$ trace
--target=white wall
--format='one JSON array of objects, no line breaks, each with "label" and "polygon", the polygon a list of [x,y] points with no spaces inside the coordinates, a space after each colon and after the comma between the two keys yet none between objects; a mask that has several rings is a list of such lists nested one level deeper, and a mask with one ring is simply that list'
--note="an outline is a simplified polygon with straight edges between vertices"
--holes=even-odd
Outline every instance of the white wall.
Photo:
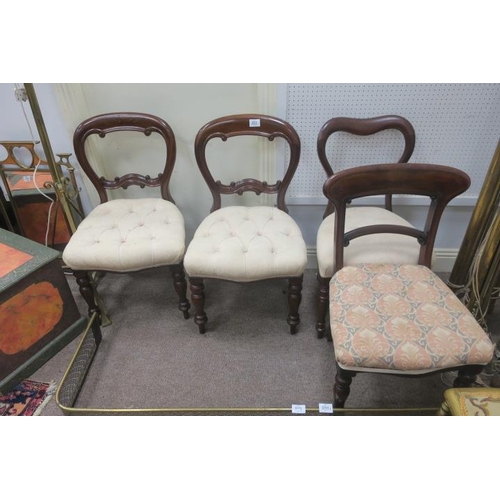
[{"label": "white wall", "polygon": [[[212,204],[212,198],[196,164],[194,153],[194,139],[199,129],[207,122],[217,117],[231,114],[260,112],[257,84],[83,84],[76,90],[77,84],[70,84],[60,91],[61,102],[67,110],[66,119],[73,130],[83,118],[101,113],[121,111],[139,111],[153,114],[163,118],[170,124],[176,137],[177,157],[171,184],[171,193],[185,217],[188,239],[192,236],[197,226],[208,213]],[[112,134],[103,139],[95,138],[95,151],[101,171],[111,178],[132,171],[154,175],[160,173],[165,156],[162,140],[158,137],[145,137],[130,133],[124,135]],[[216,178],[225,182],[246,177],[259,177],[261,168],[257,138],[235,138],[224,143],[218,140],[212,141],[207,149],[209,156],[216,168]],[[252,193],[241,197],[233,197],[233,203],[248,203],[257,204],[261,201]],[[146,196],[146,192],[140,189],[129,188],[119,196],[135,197]]]},{"label": "white wall", "polygon": [[[416,131],[416,146],[411,160],[415,162],[444,164],[458,167],[470,175],[472,184],[465,194],[452,201],[445,211],[437,234],[436,247],[438,257],[435,269],[447,271],[451,268],[459,248],[498,141],[500,110],[500,84],[476,84],[401,84],[282,83],[278,85],[278,114],[292,123],[299,133],[302,143],[301,161],[290,190],[288,200],[291,212],[305,232],[305,237],[310,247],[310,262],[315,260],[314,245],[315,229],[321,221],[324,210],[323,184],[326,178],[317,158],[316,144],[318,133],[322,125],[333,116],[345,116],[363,118],[392,114],[404,116],[410,120]],[[334,169],[395,160],[400,156],[403,146],[402,136],[396,131],[387,131],[368,138],[355,138],[348,134],[334,134],[327,146],[327,153]],[[419,228],[424,226],[426,209],[415,199],[397,199],[393,201],[395,211]]]}]

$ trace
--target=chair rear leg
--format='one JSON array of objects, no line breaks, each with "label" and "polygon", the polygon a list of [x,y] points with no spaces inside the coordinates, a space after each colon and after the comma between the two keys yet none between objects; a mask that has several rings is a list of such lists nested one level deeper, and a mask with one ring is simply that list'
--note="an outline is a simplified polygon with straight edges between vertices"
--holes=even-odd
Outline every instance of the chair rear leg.
[{"label": "chair rear leg", "polygon": [[190,281],[191,299],[195,310],[194,321],[198,326],[200,335],[206,332],[205,324],[206,325],[208,319],[204,309],[205,300],[204,285],[203,279],[199,278],[190,278],[189,281]]},{"label": "chair rear leg", "polygon": [[183,313],[185,319],[189,319],[189,314],[190,304],[187,298],[187,283],[185,277],[184,269],[182,263],[178,264],[169,266],[170,268],[174,284],[174,287],[179,298],[179,308]]},{"label": "chair rear leg", "polygon": [[92,313],[97,313],[100,324],[101,322],[101,309],[97,306],[93,288],[91,283],[90,274],[86,271],[74,270],[73,273],[79,286],[79,290],[82,296],[85,300],[88,306],[88,314],[90,318],[94,314]]},{"label": "chair rear leg", "polygon": [[317,279],[319,283],[319,291],[317,307],[317,320],[316,324],[317,338],[320,339],[326,336],[327,329],[326,322],[326,317],[329,304],[329,283],[330,279],[321,277],[319,273],[317,275]]},{"label": "chair rear leg", "polygon": [[454,387],[472,387],[477,377],[482,371],[484,367],[482,366],[473,365],[469,366],[466,366],[459,369],[457,377],[454,381],[453,384]]},{"label": "chair rear leg", "polygon": [[298,312],[302,297],[301,293],[302,289],[303,275],[295,278],[289,278],[288,293],[289,314],[287,320],[287,321],[290,326],[290,334],[297,334],[297,327],[300,322],[300,317]]}]

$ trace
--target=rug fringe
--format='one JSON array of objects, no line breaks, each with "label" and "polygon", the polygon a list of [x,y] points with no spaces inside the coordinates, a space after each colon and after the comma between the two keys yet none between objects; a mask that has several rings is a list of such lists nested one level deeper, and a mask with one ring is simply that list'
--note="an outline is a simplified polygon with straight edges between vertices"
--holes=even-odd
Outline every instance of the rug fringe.
[{"label": "rug fringe", "polygon": [[57,385],[55,381],[51,381],[49,386],[46,392],[46,396],[35,412],[34,411],[33,416],[40,416],[41,412],[51,399],[54,394],[55,394],[57,389]]}]

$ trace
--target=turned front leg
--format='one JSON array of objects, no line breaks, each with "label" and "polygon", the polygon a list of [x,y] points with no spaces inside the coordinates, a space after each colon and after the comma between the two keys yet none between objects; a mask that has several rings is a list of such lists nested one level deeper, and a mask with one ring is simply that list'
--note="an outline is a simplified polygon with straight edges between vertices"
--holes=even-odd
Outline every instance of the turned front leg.
[{"label": "turned front leg", "polygon": [[79,271],[75,270],[73,273],[79,286],[79,290],[82,296],[86,302],[88,306],[88,314],[90,318],[96,312],[100,323],[101,321],[101,312],[100,308],[96,305],[94,290],[92,286],[89,274],[87,271]]},{"label": "turned front leg", "polygon": [[316,324],[317,338],[324,338],[327,330],[326,323],[326,317],[328,309],[329,303],[329,283],[330,279],[321,277],[318,272],[317,278],[319,285],[319,291],[317,307],[317,320]]},{"label": "turned front leg", "polygon": [[334,407],[340,408],[344,408],[345,403],[350,393],[350,387],[355,373],[344,370],[337,365],[337,370],[335,378],[334,391]]},{"label": "turned front leg", "polygon": [[198,326],[200,334],[204,334],[206,330],[205,325],[208,319],[204,309],[205,300],[204,285],[203,279],[197,278],[189,278],[190,284],[191,298],[195,311],[194,321]]},{"label": "turned front leg", "polygon": [[185,319],[189,319],[189,314],[190,304],[187,298],[187,283],[185,277],[184,269],[182,263],[175,265],[171,265],[170,268],[174,284],[175,289],[179,299],[179,308],[183,313]]},{"label": "turned front leg", "polygon": [[298,312],[302,297],[301,293],[302,289],[303,276],[295,278],[289,278],[288,293],[289,314],[287,320],[287,321],[290,326],[290,334],[297,334],[297,327],[300,322],[300,317]]}]

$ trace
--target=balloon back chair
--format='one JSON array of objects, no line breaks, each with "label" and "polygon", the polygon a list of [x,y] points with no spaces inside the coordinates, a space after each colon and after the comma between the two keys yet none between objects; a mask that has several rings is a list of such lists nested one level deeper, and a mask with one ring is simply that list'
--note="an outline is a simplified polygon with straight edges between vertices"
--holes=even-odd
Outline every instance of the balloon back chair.
[{"label": "balloon back chair", "polygon": [[[207,316],[204,309],[205,296],[204,289],[204,279],[218,279],[236,282],[251,282],[274,278],[287,278],[289,283],[288,290],[289,313],[287,320],[292,334],[296,333],[300,319],[298,310],[301,300],[302,280],[307,261],[306,246],[299,227],[289,215],[285,201],[285,194],[298,165],[300,154],[300,139],[294,128],[285,121],[271,116],[242,114],[222,117],[208,123],[200,129],[195,140],[195,155],[200,171],[210,190],[213,198],[211,213],[199,225],[187,249],[184,263],[190,282],[191,298],[195,311],[194,321],[198,325],[200,334],[206,332]],[[225,141],[234,136],[261,136],[271,141],[280,137],[288,143],[290,150],[290,160],[283,179],[273,184],[247,177],[227,185],[215,180],[207,165],[206,150],[208,142],[216,137]],[[230,206],[221,208],[221,195],[241,194],[247,191],[277,195],[276,207],[264,206]]]},{"label": "balloon back chair", "polygon": [[[357,372],[370,372],[414,376],[443,371],[459,371],[453,386],[460,387],[470,386],[482,369],[492,358],[494,346],[488,336],[465,306],[439,277],[430,270],[433,248],[440,218],[450,200],[467,190],[471,180],[463,171],[447,166],[421,164],[385,164],[357,167],[341,172],[329,178],[324,185],[324,194],[335,208],[335,227],[334,242],[335,264],[330,285],[330,325],[337,368],[334,387],[334,405],[342,408],[349,394],[352,379]],[[353,229],[347,227],[347,205],[351,199],[382,194],[422,195],[430,198],[428,214],[423,230],[396,224],[369,224]],[[418,264],[359,263],[346,265],[343,250],[358,238],[366,238],[375,233],[387,235],[402,234],[415,239],[420,247]]]},{"label": "balloon back chair", "polygon": [[[163,266],[170,266],[175,289],[179,298],[179,308],[187,319],[190,305],[186,297],[187,285],[182,263],[185,251],[185,235],[184,220],[169,191],[169,183],[176,159],[176,141],[171,127],[161,118],[144,113],[120,112],[103,114],[89,118],[80,124],[75,131],[73,141],[75,154],[83,170],[98,192],[101,203],[86,216],[72,236],[63,253],[63,260],[73,271],[82,294],[88,305],[89,315],[95,312],[101,315],[90,274],[94,272],[110,272],[125,273]],[[129,173],[111,180],[99,177],[89,162],[85,147],[86,140],[93,134],[103,138],[108,134],[122,131],[131,131],[146,135],[157,134],[164,140],[167,155],[163,171],[153,178],[148,175]],[[143,187],[160,187],[161,198],[120,199],[108,200],[107,190],[124,189],[134,185]]]},{"label": "balloon back chair", "polygon": [[[326,154],[327,142],[335,132],[344,132],[358,136],[370,136],[386,130],[396,130],[402,134],[404,141],[404,150],[397,163],[407,163],[412,155],[415,144],[415,134],[413,126],[407,119],[396,115],[389,115],[364,119],[340,117],[332,118],[324,124],[319,133],[317,141],[317,154],[328,178],[335,174]],[[403,235],[390,234],[390,235],[373,235],[361,241],[354,242],[346,251],[345,259],[349,263],[414,263],[418,262],[419,247],[416,241]],[[327,331],[326,316],[328,308],[328,285],[333,274],[334,260],[333,243],[334,225],[333,204],[328,202],[317,236],[317,252],[318,270],[317,277],[319,284],[316,327],[318,338],[324,337]],[[385,198],[385,208],[361,206],[348,208],[346,223],[348,228],[353,229],[367,223],[411,225],[392,211],[392,198],[388,194]]]}]

